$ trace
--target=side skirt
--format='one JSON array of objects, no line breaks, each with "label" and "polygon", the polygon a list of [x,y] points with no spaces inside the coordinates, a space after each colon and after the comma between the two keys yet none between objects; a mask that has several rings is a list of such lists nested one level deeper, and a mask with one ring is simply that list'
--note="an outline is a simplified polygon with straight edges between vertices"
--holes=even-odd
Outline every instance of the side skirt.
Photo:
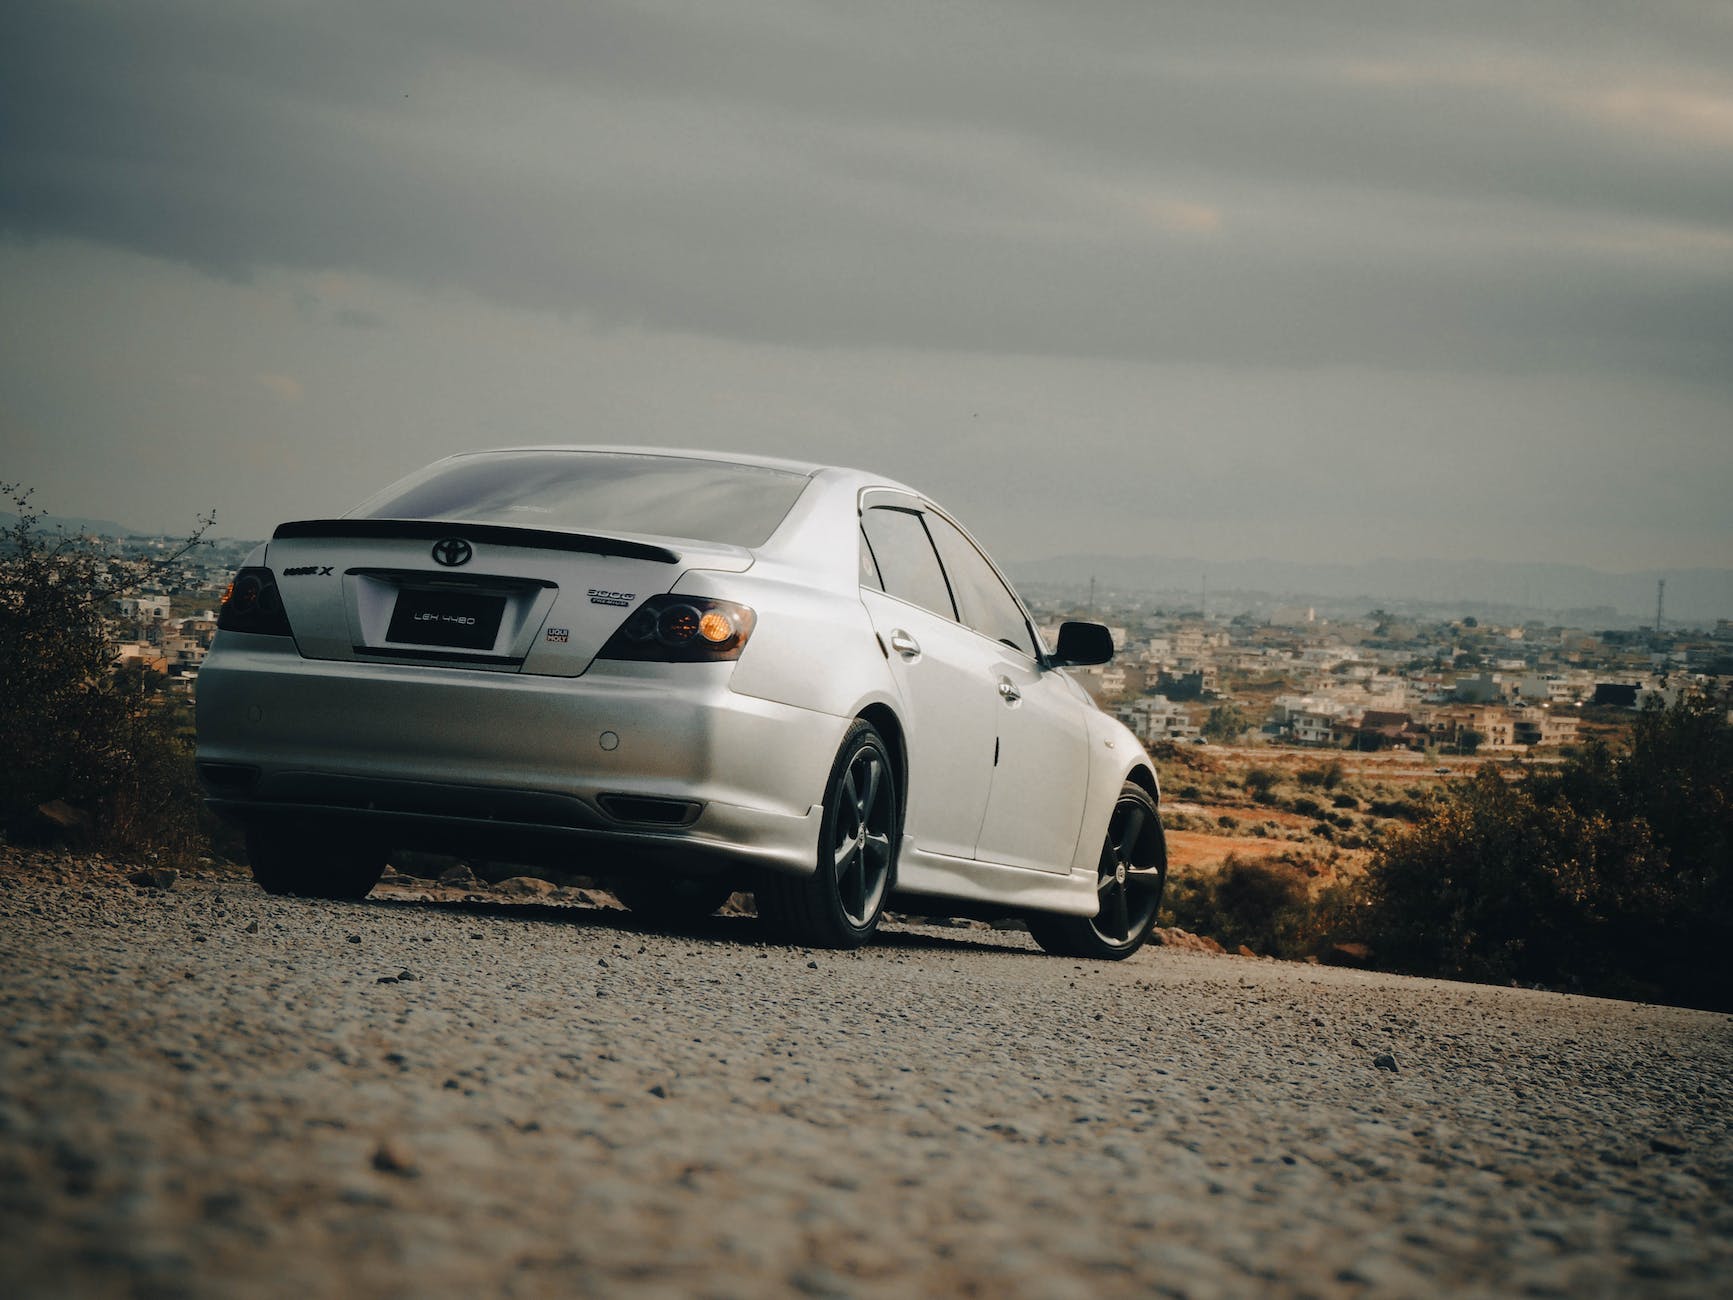
[{"label": "side skirt", "polygon": [[1041,911],[1092,917],[1098,908],[1094,874],[1085,877],[1075,872],[1065,875],[1006,866],[1001,864],[921,852],[914,848],[905,834],[899,854],[895,892],[889,906],[931,915],[972,915],[971,907],[960,906],[950,913],[943,910],[944,899],[1002,913]]}]

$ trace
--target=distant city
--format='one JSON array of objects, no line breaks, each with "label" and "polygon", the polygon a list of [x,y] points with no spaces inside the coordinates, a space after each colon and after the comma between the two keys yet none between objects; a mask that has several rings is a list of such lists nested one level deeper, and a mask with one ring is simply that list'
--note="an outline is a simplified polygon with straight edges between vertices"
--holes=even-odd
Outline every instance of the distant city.
[{"label": "distant city", "polygon": [[1457,754],[1562,752],[1594,733],[1618,731],[1630,713],[1653,703],[1669,704],[1687,690],[1733,688],[1733,620],[1719,619],[1707,629],[1666,624],[1644,628],[1577,627],[1549,618],[1440,617],[1421,602],[1317,605],[1234,592],[1145,594],[1091,584],[1030,582],[1022,590],[1051,645],[1064,618],[1082,618],[1109,624],[1119,654],[1106,666],[1073,670],[1102,707],[1122,718],[1145,743],[1253,742],[1372,750],[1396,748]]},{"label": "distant city", "polygon": [[[1654,701],[1671,702],[1684,690],[1733,688],[1733,619],[1689,621],[1667,614],[1668,579],[1655,579],[1656,609],[1646,624],[1609,605],[1559,612],[1488,600],[1278,594],[1230,587],[1163,587],[1154,575],[1146,591],[1124,585],[1121,569],[1103,564],[1117,579],[1038,576],[1088,562],[1063,560],[1014,568],[1019,588],[1052,645],[1064,618],[1083,618],[1109,625],[1118,653],[1107,666],[1072,670],[1101,705],[1127,723],[1145,743],[1264,743],[1363,750],[1395,747],[1451,753],[1560,752],[1581,741],[1585,719],[1593,729]],[[258,541],[223,539],[203,543],[161,574],[157,590],[127,594],[112,609],[119,661],[163,673],[176,687],[191,692],[216,629],[216,613],[228,582]],[[49,519],[44,528],[59,528],[118,558],[152,558],[172,553],[179,539],[121,534],[115,526]]]}]

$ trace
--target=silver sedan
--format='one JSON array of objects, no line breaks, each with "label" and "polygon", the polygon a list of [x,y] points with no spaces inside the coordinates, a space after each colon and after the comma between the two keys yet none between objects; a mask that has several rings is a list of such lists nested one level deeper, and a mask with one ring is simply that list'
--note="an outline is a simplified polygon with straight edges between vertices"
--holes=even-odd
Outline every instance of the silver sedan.
[{"label": "silver sedan", "polygon": [[1106,628],[1073,621],[1048,648],[1010,585],[958,522],[915,489],[856,470],[703,453],[560,447],[477,452],[445,459],[391,486],[340,518],[284,523],[235,576],[198,689],[198,767],[212,807],[245,828],[254,877],[271,892],[361,898],[376,884],[391,849],[415,848],[556,865],[602,877],[631,908],[664,920],[712,911],[736,888],[753,891],[760,915],[779,935],[844,948],[867,941],[885,910],[1024,918],[1043,947],[1072,955],[1123,958],[1148,937],[1166,875],[1157,775],[1132,733],[1097,708],[1064,668],[1107,661],[1114,651]]}]

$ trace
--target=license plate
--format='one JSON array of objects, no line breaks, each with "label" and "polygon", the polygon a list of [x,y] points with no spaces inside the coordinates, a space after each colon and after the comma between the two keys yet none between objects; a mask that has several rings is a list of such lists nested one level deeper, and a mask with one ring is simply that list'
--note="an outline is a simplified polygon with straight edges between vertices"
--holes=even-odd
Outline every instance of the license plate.
[{"label": "license plate", "polygon": [[507,597],[463,592],[406,589],[399,592],[387,633],[388,640],[400,643],[477,650],[493,650]]}]

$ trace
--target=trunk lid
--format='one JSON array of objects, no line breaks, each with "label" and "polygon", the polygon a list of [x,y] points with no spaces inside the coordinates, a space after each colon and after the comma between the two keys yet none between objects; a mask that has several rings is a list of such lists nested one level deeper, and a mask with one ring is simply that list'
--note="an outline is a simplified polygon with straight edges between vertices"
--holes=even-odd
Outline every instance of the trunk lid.
[{"label": "trunk lid", "polygon": [[265,563],[273,570],[300,654],[307,658],[361,662],[437,664],[488,671],[576,677],[585,671],[602,645],[641,602],[668,590],[691,568],[743,571],[753,562],[749,550],[717,544],[598,535],[495,525],[370,519],[304,520],[280,526],[268,546]]}]

